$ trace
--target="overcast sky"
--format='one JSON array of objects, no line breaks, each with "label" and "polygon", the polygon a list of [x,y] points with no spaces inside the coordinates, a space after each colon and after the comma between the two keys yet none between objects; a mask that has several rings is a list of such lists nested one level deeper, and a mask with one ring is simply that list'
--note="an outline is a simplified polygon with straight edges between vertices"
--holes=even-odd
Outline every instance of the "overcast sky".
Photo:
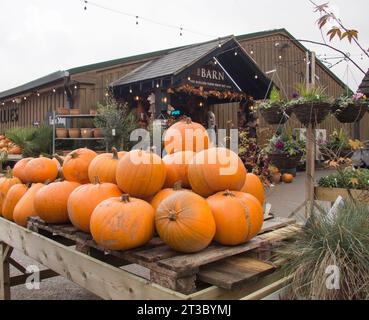
[{"label": "overcast sky", "polygon": [[[87,64],[208,40],[215,37],[233,34],[237,35],[276,28],[285,28],[297,38],[321,41],[321,35],[315,24],[318,17],[308,0],[202,0],[158,0],[154,1],[144,0],[125,1],[121,0],[94,0],[94,2],[105,6],[166,23],[191,28],[207,35],[205,36],[185,32],[179,37],[179,31],[142,21],[136,26],[135,18],[131,18],[97,8],[87,4],[87,10],[84,10],[84,3],[80,0],[0,0],[0,92],[53,72]],[[335,0],[330,2],[335,11],[349,28],[359,29],[359,40],[365,48],[369,48],[369,25],[368,18],[369,4],[368,0]],[[352,56],[366,71],[369,66],[369,59],[360,57],[360,51],[356,46],[334,40],[333,44],[346,52],[350,52]],[[358,88],[356,84],[361,82],[363,75],[351,65],[353,76],[349,72],[349,84],[354,89]],[[337,55],[328,49],[305,44],[308,48],[315,49],[318,54],[326,54],[329,58]],[[347,63],[343,62],[332,69],[343,81]],[[339,60],[330,60],[334,63]],[[315,0],[320,3],[324,1]]]}]

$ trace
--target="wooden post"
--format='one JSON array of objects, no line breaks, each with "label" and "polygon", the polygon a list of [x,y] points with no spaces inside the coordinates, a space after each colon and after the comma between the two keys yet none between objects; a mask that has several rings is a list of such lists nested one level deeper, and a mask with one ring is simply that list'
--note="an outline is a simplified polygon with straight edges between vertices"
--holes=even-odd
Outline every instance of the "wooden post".
[{"label": "wooden post", "polygon": [[[315,169],[316,138],[315,137],[315,124],[311,124],[307,127],[306,136],[306,149],[307,153],[306,168],[306,179],[305,183],[306,193],[306,204],[305,217],[308,218],[312,212],[313,208],[314,198]],[[313,88],[315,85],[315,75],[316,70],[315,65],[316,61],[315,56],[315,52],[311,52],[310,64],[307,58],[307,82],[306,84],[308,88]]]},{"label": "wooden post", "polygon": [[10,267],[9,258],[13,249],[4,243],[0,242],[0,300],[10,300],[11,293],[10,290]]}]

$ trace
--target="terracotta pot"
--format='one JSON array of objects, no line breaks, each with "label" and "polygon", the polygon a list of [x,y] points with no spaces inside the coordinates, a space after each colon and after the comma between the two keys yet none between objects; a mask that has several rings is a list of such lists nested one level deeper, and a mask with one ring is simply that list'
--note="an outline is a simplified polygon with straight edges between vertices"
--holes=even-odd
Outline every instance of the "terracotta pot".
[{"label": "terracotta pot", "polygon": [[279,184],[281,181],[282,176],[281,173],[276,173],[271,175],[271,180],[273,184]]},{"label": "terracotta pot", "polygon": [[67,138],[68,132],[68,130],[64,128],[56,128],[56,137],[59,138]]},{"label": "terracotta pot", "polygon": [[72,138],[79,138],[80,136],[80,129],[76,128],[71,128],[67,131],[69,132],[69,137]]},{"label": "terracotta pot", "polygon": [[80,113],[80,109],[70,109],[70,115],[79,115]]},{"label": "terracotta pot", "polygon": [[97,110],[95,109],[90,109],[90,115],[97,115]]},{"label": "terracotta pot", "polygon": [[92,129],[90,128],[82,128],[81,130],[81,134],[82,138],[91,138],[92,136]]},{"label": "terracotta pot", "polygon": [[58,107],[57,110],[57,114],[60,115],[69,115],[70,111],[70,109],[63,107]]},{"label": "terracotta pot", "polygon": [[94,128],[93,130],[93,134],[94,138],[101,138],[103,137],[103,133],[101,128]]}]

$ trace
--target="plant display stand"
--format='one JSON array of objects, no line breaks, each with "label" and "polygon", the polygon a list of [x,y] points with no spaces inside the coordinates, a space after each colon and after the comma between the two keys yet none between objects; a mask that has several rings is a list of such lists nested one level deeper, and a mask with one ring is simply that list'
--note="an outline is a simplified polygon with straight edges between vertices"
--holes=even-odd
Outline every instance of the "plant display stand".
[{"label": "plant display stand", "polygon": [[257,292],[257,297],[262,298],[284,287],[290,278],[285,278],[279,268],[283,261],[276,260],[271,256],[274,249],[297,233],[300,229],[293,219],[274,219],[266,221],[260,234],[245,245],[234,247],[226,247],[214,244],[200,253],[192,254],[181,254],[172,250],[158,238],[154,238],[149,244],[141,248],[124,252],[104,250],[92,240],[90,235],[80,232],[70,225],[48,225],[38,218],[31,218],[26,229],[0,217],[0,260],[0,298],[10,299],[10,286],[24,282],[24,278],[17,280],[9,275],[9,264],[21,266],[10,257],[11,249],[16,249],[50,269],[40,276],[44,278],[59,274],[104,299],[160,299],[164,300],[179,299],[185,300],[218,299],[247,299]]},{"label": "plant display stand", "polygon": [[319,201],[325,201],[334,203],[340,195],[343,199],[351,199],[351,197],[355,200],[365,203],[369,203],[369,191],[367,190],[359,190],[351,189],[349,190],[341,188],[328,188],[316,186],[315,189],[314,193],[315,195],[315,199]]}]

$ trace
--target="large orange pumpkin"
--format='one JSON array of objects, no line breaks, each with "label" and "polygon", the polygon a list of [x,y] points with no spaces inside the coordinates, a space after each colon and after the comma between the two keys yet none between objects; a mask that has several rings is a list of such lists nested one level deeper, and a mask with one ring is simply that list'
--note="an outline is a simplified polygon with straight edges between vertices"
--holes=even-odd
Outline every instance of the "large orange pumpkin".
[{"label": "large orange pumpkin", "polygon": [[111,153],[106,153],[99,155],[93,159],[89,166],[88,173],[89,179],[92,183],[97,176],[102,183],[107,182],[116,184],[116,169],[120,158],[122,158],[127,152],[118,152],[114,147]]},{"label": "large orange pumpkin", "polygon": [[216,241],[223,245],[234,246],[245,243],[258,234],[261,229],[263,222],[263,210],[258,200],[251,195],[239,192],[233,192],[227,191],[225,192],[220,192],[208,198],[207,200],[214,216],[216,227],[215,241]]},{"label": "large orange pumpkin", "polygon": [[189,151],[198,152],[208,148],[209,146],[209,138],[208,134],[206,130],[202,125],[195,122],[192,122],[190,118],[187,118],[172,125],[166,132],[164,138],[164,144],[167,154],[170,154],[181,151]]},{"label": "large orange pumpkin", "polygon": [[167,170],[167,174],[165,183],[164,188],[173,188],[176,182],[181,181],[184,188],[190,188],[190,185],[187,174],[188,170],[188,166],[195,154],[193,151],[181,151],[173,154],[169,154],[164,157],[163,161],[165,164]]},{"label": "large orange pumpkin", "polygon": [[106,249],[115,250],[127,250],[139,247],[144,245],[152,239],[154,230],[154,210],[151,205],[144,201],[136,198],[130,198],[127,194],[119,198],[112,198],[104,201],[97,206],[92,215],[90,225],[91,233],[96,243]]},{"label": "large orange pumpkin", "polygon": [[245,183],[246,175],[247,172],[241,159],[231,150],[223,148],[210,148],[195,155],[188,167],[188,177],[193,191],[204,197],[207,197],[218,192],[225,190],[233,190],[240,191]]},{"label": "large orange pumpkin", "polygon": [[69,218],[68,214],[67,205],[70,194],[77,188],[81,185],[76,182],[62,181],[64,182],[57,182],[46,185],[37,192],[34,199],[34,206],[37,213],[39,217],[48,223],[65,223],[69,222]]},{"label": "large orange pumpkin", "polygon": [[26,175],[25,166],[34,158],[24,158],[16,163],[13,169],[13,175],[18,178],[24,183],[28,183]]},{"label": "large orange pumpkin", "polygon": [[34,183],[43,183],[55,181],[58,176],[58,167],[54,161],[45,157],[39,157],[32,160],[28,162],[24,168],[26,175],[26,181]]},{"label": "large orange pumpkin", "polygon": [[12,171],[9,166],[5,177],[5,178],[1,180],[0,185],[0,216],[2,213],[2,207],[5,199],[8,192],[11,187],[17,184],[21,184],[22,183],[21,180],[16,177],[13,176]]},{"label": "large orange pumpkin", "polygon": [[265,190],[263,184],[260,179],[259,177],[252,173],[248,173],[246,179],[245,183],[241,190],[242,192],[251,194],[257,198],[261,204],[262,205],[264,204],[265,198]]},{"label": "large orange pumpkin", "polygon": [[162,202],[164,200],[173,194],[173,193],[181,191],[187,191],[190,192],[189,190],[183,190],[181,182],[177,182],[174,186],[173,188],[167,188],[160,191],[149,201],[153,208],[156,210]]},{"label": "large orange pumpkin", "polygon": [[91,215],[94,210],[102,201],[112,198],[121,196],[121,192],[116,185],[109,183],[100,183],[97,181],[93,184],[89,184],[83,185],[74,190],[70,195],[68,201],[67,205],[69,218],[72,223],[76,228],[85,232],[90,232],[90,221]]},{"label": "large orange pumpkin", "polygon": [[161,202],[156,212],[155,219],[156,230],[163,241],[172,248],[177,251],[187,253],[193,253],[198,252],[204,249],[210,244],[214,237],[216,231],[216,227],[213,215],[207,201],[200,196],[194,193],[186,191],[176,192]]},{"label": "large orange pumpkin", "polygon": [[3,217],[11,221],[13,221],[13,215],[14,209],[17,204],[20,200],[25,194],[28,190],[27,186],[23,184],[16,184],[11,187],[8,192],[3,202],[2,211],[2,213]]},{"label": "large orange pumpkin", "polygon": [[166,177],[166,168],[164,163],[160,157],[154,153],[140,150],[135,150],[126,154],[119,162],[117,167],[116,176],[117,183],[120,189],[125,193],[130,195],[130,196],[142,199],[146,199],[154,195],[163,188]]},{"label": "large orange pumpkin", "polygon": [[92,161],[97,155],[95,152],[86,148],[81,148],[83,149],[78,149],[72,152],[66,156],[63,165],[63,174],[65,179],[73,182],[77,182],[81,184],[85,184],[90,182],[88,175],[88,170],[89,166]]},{"label": "large orange pumpkin", "polygon": [[36,193],[45,185],[41,183],[36,183],[31,186],[19,201],[16,205],[13,212],[13,218],[16,223],[22,226],[26,227],[27,223],[27,218],[33,216],[37,216],[37,212],[35,211],[34,204],[34,200]]}]

